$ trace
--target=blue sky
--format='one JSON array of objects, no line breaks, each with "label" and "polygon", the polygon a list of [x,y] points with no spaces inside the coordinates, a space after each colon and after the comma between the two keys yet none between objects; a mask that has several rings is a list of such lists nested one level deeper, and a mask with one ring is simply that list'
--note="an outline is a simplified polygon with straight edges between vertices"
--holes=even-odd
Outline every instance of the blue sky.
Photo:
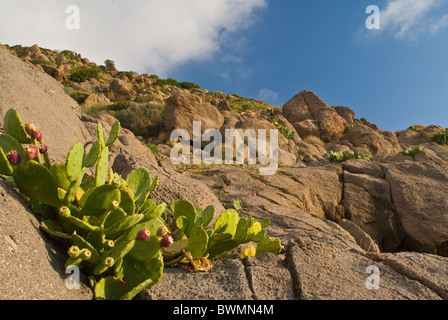
[{"label": "blue sky", "polygon": [[[206,88],[256,98],[264,98],[273,105],[281,106],[298,92],[306,89],[314,91],[329,105],[343,105],[352,108],[359,118],[364,117],[386,130],[395,131],[416,124],[438,124],[448,128],[448,28],[435,33],[419,31],[422,27],[418,25],[403,38],[396,35],[395,30],[367,30],[365,22],[369,15],[364,13],[368,5],[375,4],[384,9],[387,1],[338,1],[318,0],[310,1],[279,0],[268,2],[268,8],[259,12],[259,22],[240,35],[247,41],[241,50],[232,50],[232,40],[226,43],[217,57],[209,62],[194,63],[177,68],[171,75],[176,78],[197,82]],[[445,0],[432,12],[434,17],[441,17],[448,12],[448,4]],[[240,58],[235,62],[225,58],[228,50]],[[432,15],[427,15],[425,21],[429,20]]]},{"label": "blue sky", "polygon": [[[119,69],[154,74],[200,84],[203,88],[263,100],[280,107],[296,94],[305,89],[315,91],[328,105],[342,105],[352,108],[359,118],[364,117],[381,128],[392,131],[403,129],[415,124],[448,126],[448,0],[204,0],[96,0],[44,0],[37,2],[33,0],[12,1],[0,0],[0,43],[30,45],[36,44],[49,49],[71,49],[101,65],[107,59],[113,59]],[[376,5],[380,8],[381,30],[368,30],[364,24],[367,18],[366,9],[369,5]],[[66,26],[67,14],[66,9],[70,5],[79,6],[81,28],[70,31]]]}]

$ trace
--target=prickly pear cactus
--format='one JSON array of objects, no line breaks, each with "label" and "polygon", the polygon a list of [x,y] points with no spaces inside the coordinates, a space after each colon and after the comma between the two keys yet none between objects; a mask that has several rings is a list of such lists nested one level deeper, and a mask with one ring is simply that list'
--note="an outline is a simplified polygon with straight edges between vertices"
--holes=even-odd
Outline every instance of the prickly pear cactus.
[{"label": "prickly pear cactus", "polygon": [[[209,226],[214,217],[215,209],[212,205],[203,210],[184,200],[176,201],[171,204],[176,230],[171,232],[167,223],[166,203],[157,204],[148,197],[158,186],[158,176],[153,179],[147,169],[135,169],[124,179],[109,169],[109,149],[118,138],[121,126],[118,121],[113,125],[107,141],[101,123],[97,125],[98,140],[93,143],[87,153],[82,144],[75,143],[67,155],[65,163],[51,163],[48,146],[44,144],[42,131],[31,123],[23,124],[17,110],[11,109],[5,114],[4,123],[5,133],[0,135],[0,175],[15,186],[37,214],[41,217],[41,229],[53,237],[70,243],[66,267],[78,266],[90,277],[96,299],[132,299],[141,291],[152,287],[161,279],[164,267],[183,263],[190,272],[205,272],[211,270],[213,260],[225,255],[242,244],[259,242],[255,254],[251,251],[248,255],[270,252],[279,253],[281,244],[278,239],[266,237],[266,229],[271,221],[265,220],[261,224],[251,217],[241,219],[237,210],[228,210],[219,216],[214,226]],[[86,175],[87,169],[95,169],[92,175]]]}]

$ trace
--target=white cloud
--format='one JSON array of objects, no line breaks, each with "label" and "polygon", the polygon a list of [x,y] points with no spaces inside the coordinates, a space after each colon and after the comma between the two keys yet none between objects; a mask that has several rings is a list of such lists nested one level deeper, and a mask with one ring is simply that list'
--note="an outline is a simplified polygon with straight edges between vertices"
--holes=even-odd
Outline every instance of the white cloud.
[{"label": "white cloud", "polygon": [[270,89],[262,88],[259,92],[259,99],[274,105],[277,103],[278,103],[279,97],[279,93],[271,90]]},{"label": "white cloud", "polygon": [[431,14],[436,7],[441,4],[441,0],[389,0],[385,9],[382,10],[381,15],[381,28],[390,31],[394,33],[396,37],[405,40],[414,40],[426,33],[430,32],[434,33],[448,26],[448,17],[436,18]]},{"label": "white cloud", "polygon": [[[19,1],[1,1],[0,10],[0,42],[6,44],[15,44],[32,45],[36,43],[43,47],[54,49],[72,49],[101,65],[106,59],[113,59],[120,70],[132,70],[163,75],[187,61],[209,59],[220,50],[220,37],[231,35],[252,25],[256,10],[267,7],[267,0],[135,0],[130,1],[120,0],[46,0],[42,1],[28,0]],[[64,26],[68,16],[65,11],[68,5],[75,5],[80,8],[80,30],[69,30]]]}]

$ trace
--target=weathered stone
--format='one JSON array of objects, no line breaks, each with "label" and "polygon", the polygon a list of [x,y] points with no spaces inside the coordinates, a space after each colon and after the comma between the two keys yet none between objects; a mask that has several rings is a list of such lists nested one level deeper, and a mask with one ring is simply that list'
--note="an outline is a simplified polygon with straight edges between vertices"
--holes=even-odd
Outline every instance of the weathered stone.
[{"label": "weathered stone", "polygon": [[375,242],[368,234],[355,224],[352,222],[348,220],[343,219],[337,222],[342,227],[352,235],[356,241],[356,242],[361,248],[367,252],[371,252],[380,253],[380,250],[378,246]]},{"label": "weathered stone", "polygon": [[[429,289],[418,282],[407,278],[379,261],[374,261],[357,252],[342,249],[315,242],[308,239],[300,238],[288,244],[287,251],[287,257],[294,280],[297,286],[297,294],[301,300],[440,300],[439,296]],[[369,273],[368,266],[375,266],[379,272],[379,290],[368,289],[368,284],[374,284],[369,277],[373,273]]]},{"label": "weathered stone", "polygon": [[164,275],[159,283],[158,283],[150,290],[146,292],[143,298],[154,300],[251,300],[255,298],[250,288],[246,275],[244,266],[241,260],[227,260],[225,261],[218,261],[214,262],[213,269],[205,273],[191,273],[182,268],[164,268]]},{"label": "weathered stone", "polygon": [[0,300],[85,300],[92,299],[92,292],[86,285],[87,281],[85,277],[80,278],[80,288],[71,290],[67,289],[65,282],[71,273],[66,274],[64,264],[68,256],[64,247],[59,243],[40,231],[38,219],[31,213],[26,204],[12,188],[0,180],[0,281],[1,285],[0,292]]},{"label": "weathered stone", "polygon": [[406,241],[407,247],[415,251],[448,256],[448,214],[448,203],[446,199],[448,192],[448,176],[445,170],[431,163],[403,162],[405,163],[387,164],[383,165],[386,171],[386,179],[390,184],[393,201],[400,221],[406,236]]}]

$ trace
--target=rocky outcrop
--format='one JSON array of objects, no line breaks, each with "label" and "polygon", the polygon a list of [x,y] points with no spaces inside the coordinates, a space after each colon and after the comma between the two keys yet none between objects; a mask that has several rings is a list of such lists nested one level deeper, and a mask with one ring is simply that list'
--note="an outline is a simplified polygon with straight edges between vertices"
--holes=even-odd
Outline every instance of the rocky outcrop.
[{"label": "rocky outcrop", "polygon": [[[310,91],[303,91],[294,97],[283,106],[283,114],[288,121],[293,124],[297,131],[305,135],[317,135],[317,127],[319,130],[319,138],[326,142],[338,141],[344,133],[347,121],[343,118],[332,108],[323,102],[317,95]],[[315,125],[311,124],[314,120]]]},{"label": "rocky outcrop", "polygon": [[71,273],[66,273],[64,265],[66,258],[66,249],[61,244],[50,238],[39,229],[39,221],[28,208],[24,200],[20,198],[16,191],[0,179],[0,281],[1,285],[0,294],[0,299],[13,300],[86,300],[93,298],[91,290],[84,284],[88,282],[83,277],[80,289],[68,290],[65,283]]},{"label": "rocky outcrop", "polygon": [[32,122],[41,129],[44,134],[44,140],[56,161],[62,161],[66,156],[72,145],[77,142],[86,142],[90,136],[80,121],[80,106],[66,94],[62,89],[60,85],[49,76],[24,63],[18,58],[13,56],[4,48],[0,46],[0,117],[3,118],[4,114],[11,108],[17,108],[24,122]]},{"label": "rocky outcrop", "polygon": [[167,100],[167,105],[165,109],[165,130],[170,133],[177,129],[183,129],[188,131],[192,140],[193,132],[193,121],[201,121],[201,133],[209,129],[215,129],[219,130],[224,123],[224,118],[216,107],[207,102],[204,102],[200,97],[184,92],[179,92]]},{"label": "rocky outcrop", "polygon": [[[275,116],[279,123],[298,135],[292,139],[279,138],[284,160],[276,175],[260,176],[259,166],[186,166],[174,167],[166,156],[153,153],[128,130],[123,128],[118,141],[111,149],[109,165],[124,177],[134,168],[143,167],[160,178],[159,188],[150,195],[157,203],[185,199],[190,200],[197,207],[215,206],[217,213],[233,207],[234,200],[240,199],[242,207],[238,214],[242,217],[252,216],[258,220],[271,219],[267,235],[279,238],[284,246],[280,255],[265,254],[240,260],[238,251],[229,259],[215,262],[209,273],[191,273],[182,268],[165,268],[162,280],[151,290],[139,296],[146,299],[195,300],[285,300],[358,299],[367,300],[386,299],[429,300],[448,299],[448,252],[447,189],[448,149],[426,141],[420,145],[424,148],[413,157],[401,154],[403,146],[420,144],[439,127],[422,128],[418,131],[410,130],[395,134],[377,129],[374,125],[354,119],[355,113],[345,107],[329,107],[312,92],[304,91],[287,103],[282,111],[249,110],[238,114],[222,97],[215,99],[219,108],[205,101],[205,90],[187,92],[167,87],[163,94],[171,95],[167,102],[165,123],[167,132],[176,128],[191,130],[192,120],[202,120],[202,129],[270,129],[276,127],[268,119]],[[31,212],[15,190],[0,179],[0,278],[2,299],[93,299],[85,277],[80,290],[68,290],[65,286],[66,275],[63,266],[67,256],[65,247],[39,231],[39,216]],[[55,79],[9,54],[6,49],[0,48],[0,108],[2,115],[11,107],[16,107],[25,121],[34,121],[42,130],[54,161],[63,161],[72,144],[80,141],[88,147],[95,137],[97,121],[102,121],[107,136],[115,119],[109,115],[93,118],[80,113],[78,105],[65,94]],[[325,158],[332,151],[362,151],[375,155],[376,163],[363,160],[351,160],[341,164],[329,164]],[[130,74],[117,76],[130,91],[128,76],[148,85],[146,77]],[[37,46],[25,52],[27,58],[49,56]],[[99,88],[92,91],[97,95],[101,85],[92,80],[88,84]],[[306,133],[319,139],[302,139]],[[169,147],[165,145],[162,153],[169,155]],[[100,102],[92,96],[86,100]],[[61,58],[51,63],[64,63]]]}]

